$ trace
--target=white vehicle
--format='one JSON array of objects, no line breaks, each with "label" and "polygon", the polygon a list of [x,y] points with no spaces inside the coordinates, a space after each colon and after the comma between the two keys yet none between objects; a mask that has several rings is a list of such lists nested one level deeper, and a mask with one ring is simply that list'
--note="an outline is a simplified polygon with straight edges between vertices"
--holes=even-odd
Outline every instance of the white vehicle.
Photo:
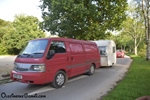
[{"label": "white vehicle", "polygon": [[116,65],[116,45],[114,41],[112,40],[100,40],[96,41],[92,41],[96,43],[100,51],[101,60],[100,63],[101,61],[101,66],[108,66],[112,67],[115,63]]}]

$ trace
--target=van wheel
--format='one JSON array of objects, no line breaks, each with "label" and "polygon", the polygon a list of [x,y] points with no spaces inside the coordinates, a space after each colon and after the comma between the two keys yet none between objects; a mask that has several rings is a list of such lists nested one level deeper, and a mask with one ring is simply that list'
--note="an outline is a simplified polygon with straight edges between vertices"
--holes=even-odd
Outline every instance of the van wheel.
[{"label": "van wheel", "polygon": [[51,83],[52,87],[56,88],[60,88],[65,84],[66,78],[66,74],[62,71],[58,71],[56,74],[54,81]]},{"label": "van wheel", "polygon": [[92,64],[89,70],[88,75],[93,75],[95,71],[95,66]]}]

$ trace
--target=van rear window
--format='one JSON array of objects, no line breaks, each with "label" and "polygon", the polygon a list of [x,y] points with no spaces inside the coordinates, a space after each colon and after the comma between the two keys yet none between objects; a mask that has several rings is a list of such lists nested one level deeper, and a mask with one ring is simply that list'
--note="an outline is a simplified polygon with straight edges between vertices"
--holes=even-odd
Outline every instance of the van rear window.
[{"label": "van rear window", "polygon": [[76,43],[69,43],[70,48],[72,53],[83,53],[83,49],[82,44]]},{"label": "van rear window", "polygon": [[85,52],[89,53],[93,53],[97,52],[97,47],[94,45],[92,45],[84,44]]}]

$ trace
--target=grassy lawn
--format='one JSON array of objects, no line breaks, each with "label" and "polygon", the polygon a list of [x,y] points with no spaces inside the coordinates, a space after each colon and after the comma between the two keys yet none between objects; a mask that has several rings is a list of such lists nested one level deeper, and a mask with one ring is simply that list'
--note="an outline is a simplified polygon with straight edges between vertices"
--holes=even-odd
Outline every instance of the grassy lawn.
[{"label": "grassy lawn", "polygon": [[8,83],[13,81],[9,78],[4,78],[6,79],[0,80],[0,85],[3,84]]},{"label": "grassy lawn", "polygon": [[143,58],[136,56],[131,55],[131,56],[133,60],[133,61],[129,70],[127,73],[127,74],[121,82],[120,80],[120,83],[111,91],[110,92],[110,93],[102,98],[102,100],[134,100],[139,97],[143,96],[148,95],[150,96],[150,61],[146,61],[145,58]]}]

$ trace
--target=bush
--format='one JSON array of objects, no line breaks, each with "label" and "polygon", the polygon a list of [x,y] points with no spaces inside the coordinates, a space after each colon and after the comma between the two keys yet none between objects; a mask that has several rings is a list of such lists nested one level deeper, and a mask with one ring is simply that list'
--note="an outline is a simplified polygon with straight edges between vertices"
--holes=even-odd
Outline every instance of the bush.
[{"label": "bush", "polygon": [[1,43],[0,46],[0,55],[4,55],[7,54],[7,49],[6,51],[5,45],[4,47]]},{"label": "bush", "polygon": [[144,46],[143,48],[138,51],[138,55],[141,57],[146,57],[146,47]]},{"label": "bush", "polygon": [[139,56],[144,58],[145,56],[146,58],[146,51],[140,51],[138,54]]}]

